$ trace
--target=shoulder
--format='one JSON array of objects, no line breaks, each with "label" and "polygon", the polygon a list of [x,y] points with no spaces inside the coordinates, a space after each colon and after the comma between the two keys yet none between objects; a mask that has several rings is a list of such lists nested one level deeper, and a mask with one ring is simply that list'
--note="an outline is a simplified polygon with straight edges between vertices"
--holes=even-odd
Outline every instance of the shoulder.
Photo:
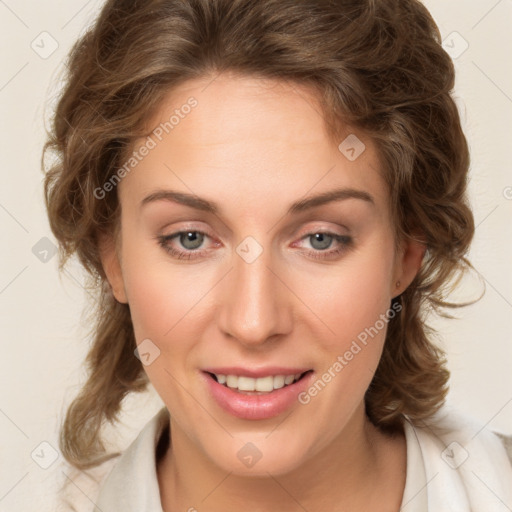
[{"label": "shoulder", "polygon": [[118,455],[88,470],[80,470],[64,462],[61,473],[63,482],[59,496],[57,512],[91,512],[99,510],[114,512],[120,511],[127,512],[146,509],[140,503],[147,503],[146,494],[150,494],[155,506],[149,509],[157,511],[158,498],[159,494],[156,471],[156,449],[169,422],[169,415],[165,406],[146,424],[142,430],[129,446]]},{"label": "shoulder", "polygon": [[445,403],[436,413],[424,420],[413,420],[405,416],[408,424],[407,431],[411,434],[410,438],[416,441],[422,458],[425,475],[424,481],[426,488],[429,510],[446,510],[446,504],[451,503],[451,510],[468,510],[492,512],[503,510],[503,504],[512,511],[512,462],[511,451],[512,435],[491,430],[486,423]]},{"label": "shoulder", "polygon": [[421,432],[424,437],[434,438],[447,448],[451,444],[457,444],[467,448],[485,448],[489,455],[500,456],[505,456],[509,463],[512,463],[512,433],[499,432],[488,428],[487,424],[465,411],[459,409],[450,404],[446,404],[427,420],[413,422],[416,432]]},{"label": "shoulder", "polygon": [[160,441],[170,437],[167,428],[170,422],[169,410],[163,407],[145,426],[136,438],[121,455],[102,483],[97,498],[95,511],[124,512],[138,512],[142,510],[150,510],[154,512],[161,512],[160,494],[157,471],[157,464]]},{"label": "shoulder", "polygon": [[[429,487],[429,501],[452,495],[457,499],[470,503],[473,510],[498,510],[501,503],[512,503],[512,435],[494,431],[489,428],[487,423],[446,403],[441,409],[427,419],[421,421],[408,419],[419,445],[426,471],[427,480],[436,478]],[[493,489],[493,496],[489,496],[489,489]],[[494,500],[494,509],[488,504]]]},{"label": "shoulder", "polygon": [[[449,402],[445,402],[437,411],[426,419],[421,421],[414,421],[408,420],[416,427],[436,428],[441,433],[446,433],[457,430],[462,431],[471,431],[476,429],[478,433],[484,432],[496,434],[496,432],[488,428],[488,421],[487,423],[468,412]],[[511,433],[507,434],[499,432],[499,436],[507,438],[512,437],[512,428]]]},{"label": "shoulder", "polygon": [[116,463],[119,457],[115,457],[99,465],[87,470],[80,470],[71,465],[66,462],[61,463],[61,470],[60,475],[61,483],[57,506],[57,512],[91,512],[97,499],[102,485]]}]

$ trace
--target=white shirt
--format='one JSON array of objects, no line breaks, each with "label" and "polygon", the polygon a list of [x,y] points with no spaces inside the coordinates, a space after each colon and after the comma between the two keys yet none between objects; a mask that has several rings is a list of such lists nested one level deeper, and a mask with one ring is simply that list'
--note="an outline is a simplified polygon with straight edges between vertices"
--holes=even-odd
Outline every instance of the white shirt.
[{"label": "white shirt", "polygon": [[[425,427],[414,426],[407,418],[403,421],[407,452],[406,481],[400,512],[505,512],[512,509],[512,437],[487,430],[472,419],[444,406]],[[81,472],[80,477],[68,477],[72,493],[66,498],[75,508],[62,508],[58,510],[75,510],[79,512],[163,512],[156,471],[156,448],[161,435],[169,423],[169,411],[164,407],[149,421],[132,444],[117,458],[90,472]]]}]

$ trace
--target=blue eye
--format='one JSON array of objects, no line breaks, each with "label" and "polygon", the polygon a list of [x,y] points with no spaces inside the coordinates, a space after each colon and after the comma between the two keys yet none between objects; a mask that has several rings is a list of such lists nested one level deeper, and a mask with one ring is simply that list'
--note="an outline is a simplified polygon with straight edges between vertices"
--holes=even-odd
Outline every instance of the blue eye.
[{"label": "blue eye", "polygon": [[[198,250],[204,242],[206,238],[210,238],[206,233],[196,230],[186,230],[167,235],[157,236],[158,241],[162,248],[174,258],[179,259],[197,259],[206,256],[207,250]],[[352,238],[346,235],[339,235],[334,233],[317,231],[319,232],[308,233],[300,239],[311,239],[310,243],[314,250],[303,251],[310,257],[317,259],[331,259],[342,254],[352,246],[353,242]],[[179,244],[184,250],[176,248],[172,243],[174,239],[178,240]],[[338,245],[335,249],[329,249],[334,242]]]},{"label": "blue eye", "polygon": [[[314,242],[310,242],[311,246],[318,250],[308,252],[310,256],[316,259],[329,259],[334,258],[344,252],[351,247],[353,242],[352,238],[346,235],[340,235],[328,232],[320,232],[310,233],[304,236],[302,239],[309,239]],[[335,249],[326,250],[331,246],[334,240],[338,245]]]},{"label": "blue eye", "polygon": [[181,232],[175,235],[179,237],[179,241],[185,249],[194,250],[198,249],[204,239],[205,235],[204,233],[196,231],[187,231],[185,232]]},{"label": "blue eye", "polygon": [[[203,243],[205,237],[209,238],[206,233],[196,230],[189,230],[185,231],[180,231],[170,235],[162,236],[158,237],[160,245],[172,256],[178,259],[190,259],[202,256],[205,251],[197,251],[198,247]],[[177,238],[182,246],[188,250],[184,251],[174,248],[169,242],[176,238]]]}]

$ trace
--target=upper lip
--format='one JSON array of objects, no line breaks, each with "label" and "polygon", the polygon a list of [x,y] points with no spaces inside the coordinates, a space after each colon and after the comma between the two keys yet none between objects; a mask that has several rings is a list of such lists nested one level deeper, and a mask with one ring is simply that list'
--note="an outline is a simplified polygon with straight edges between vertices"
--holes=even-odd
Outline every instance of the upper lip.
[{"label": "upper lip", "polygon": [[270,367],[254,368],[232,367],[216,367],[204,368],[203,371],[209,373],[225,375],[245,376],[255,378],[279,375],[294,375],[298,373],[302,374],[312,369],[311,368],[297,367],[290,367],[268,366]]}]

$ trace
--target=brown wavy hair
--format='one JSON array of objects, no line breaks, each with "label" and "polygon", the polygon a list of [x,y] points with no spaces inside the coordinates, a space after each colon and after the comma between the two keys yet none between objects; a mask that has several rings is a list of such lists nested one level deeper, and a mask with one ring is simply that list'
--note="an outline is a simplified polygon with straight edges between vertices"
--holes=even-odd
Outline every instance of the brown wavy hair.
[{"label": "brown wavy hair", "polygon": [[446,308],[460,306],[445,301],[456,277],[472,266],[465,257],[474,232],[474,220],[466,196],[469,165],[468,147],[453,98],[454,64],[442,47],[439,30],[426,8],[417,0],[108,0],[95,22],[74,45],[68,58],[66,83],[58,102],[43,156],[50,150],[57,158],[45,175],[45,198],[52,231],[59,243],[61,269],[69,256],[76,254],[91,277],[90,285],[97,293],[93,339],[87,358],[88,380],[69,407],[61,429],[60,448],[67,461],[78,468],[90,468],[116,455],[106,453],[102,437],[103,423],[116,421],[126,395],[147,389],[148,380],[141,363],[134,355],[135,341],[128,305],[118,303],[111,293],[99,258],[98,241],[101,234],[115,232],[119,222],[117,191],[100,200],[93,193],[113,176],[135,139],[145,134],[145,124],[171,89],[188,80],[231,72],[310,86],[316,91],[333,141],[343,125],[358,128],[375,142],[389,188],[397,240],[417,236],[418,229],[427,248],[420,271],[412,283],[396,300],[402,311],[389,322],[383,356],[365,396],[366,410],[372,422],[386,432],[398,429],[404,414],[417,423],[431,416],[444,403],[449,376],[444,353],[434,342],[434,334],[425,321],[431,311],[446,315]]}]

